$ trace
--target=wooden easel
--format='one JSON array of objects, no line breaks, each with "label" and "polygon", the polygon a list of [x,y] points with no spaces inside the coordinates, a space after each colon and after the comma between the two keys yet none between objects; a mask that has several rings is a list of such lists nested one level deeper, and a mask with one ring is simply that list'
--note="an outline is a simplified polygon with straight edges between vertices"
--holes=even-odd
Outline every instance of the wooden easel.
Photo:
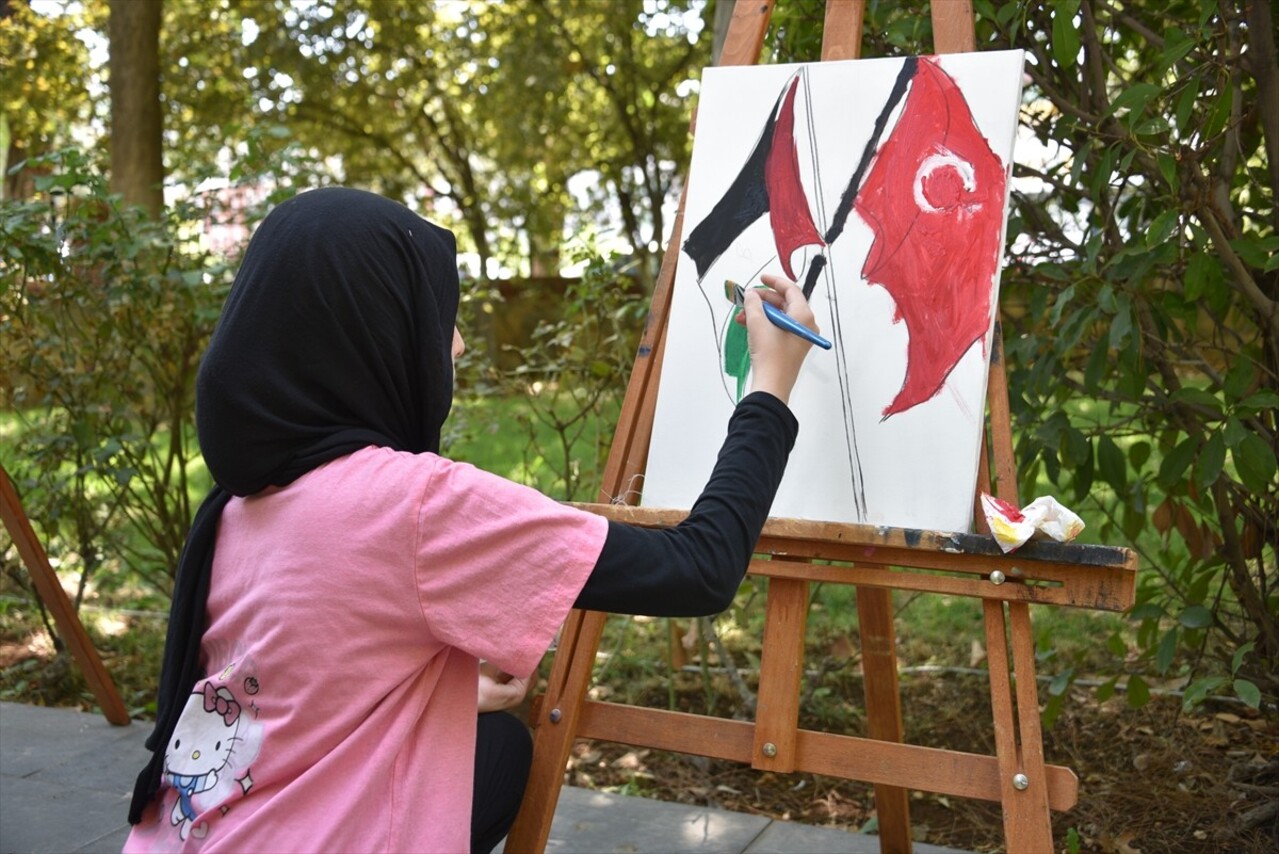
[{"label": "wooden easel", "polygon": [[24,511],[16,491],[5,469],[0,465],[0,519],[12,538],[41,599],[52,614],[58,630],[81,669],[108,722],[121,726],[130,724],[130,718],[111,679],[60,583]]},{"label": "wooden easel", "polygon": [[[535,703],[531,721],[536,730],[533,766],[521,811],[505,848],[518,854],[544,850],[574,738],[599,739],[742,762],[762,771],[812,773],[874,783],[881,851],[910,852],[909,789],[996,801],[1002,805],[1006,846],[1010,852],[1052,852],[1050,810],[1069,810],[1077,801],[1077,778],[1069,768],[1044,764],[1029,608],[1032,603],[1121,611],[1134,602],[1136,555],[1127,548],[1032,542],[1007,557],[987,534],[975,499],[979,535],[773,519],[765,526],[749,573],[769,578],[756,721],[752,723],[586,700],[605,617],[603,613],[574,611],[566,622],[544,696]],[[989,756],[904,744],[891,600],[894,589],[981,598],[983,604],[996,755]],[[862,649],[869,738],[800,730],[798,716],[809,586],[812,581],[855,585]],[[604,497],[628,494],[626,485],[645,469],[683,218],[682,203],[655,288],[650,319],[638,352],[603,482]],[[996,326],[988,387],[989,424],[978,488],[1018,504],[1001,334]],[[753,64],[759,56],[774,0],[737,3],[719,64]],[[827,0],[822,60],[858,58],[864,0]],[[975,49],[974,18],[970,0],[931,3],[935,51],[941,54]],[[588,508],[612,519],[648,526],[676,525],[684,513],[601,503]],[[813,560],[852,562],[851,566],[816,565]]]}]

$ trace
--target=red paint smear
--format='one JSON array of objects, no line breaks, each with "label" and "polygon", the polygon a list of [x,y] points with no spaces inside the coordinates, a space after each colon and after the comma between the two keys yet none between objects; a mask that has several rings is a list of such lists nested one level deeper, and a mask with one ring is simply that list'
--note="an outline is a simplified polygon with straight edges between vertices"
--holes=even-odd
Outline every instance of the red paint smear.
[{"label": "red paint smear", "polygon": [[822,244],[822,239],[814,223],[800,178],[797,146],[794,136],[794,104],[799,80],[797,76],[791,83],[778,115],[771,146],[765,166],[765,180],[769,203],[770,223],[784,272],[792,281],[796,278],[792,269],[791,254],[803,245]]},{"label": "red paint smear", "polygon": [[[976,126],[961,91],[933,58],[921,58],[899,122],[880,150],[857,199],[856,210],[876,234],[861,274],[869,283],[882,285],[896,301],[895,322],[905,321],[909,335],[906,375],[900,392],[883,411],[884,417],[903,412],[936,396],[951,371],[973,343],[983,339],[990,326],[992,290],[999,260],[1005,193],[1005,169]],[[954,158],[972,166],[971,190],[956,165],[942,164],[922,175],[919,190],[930,209],[920,207],[916,199],[916,178],[928,157]]]},{"label": "red paint smear", "polygon": [[1008,521],[1014,523],[1019,523],[1025,521],[1025,516],[1018,508],[1007,501],[998,497],[986,494],[984,497],[989,500],[1004,518]]}]

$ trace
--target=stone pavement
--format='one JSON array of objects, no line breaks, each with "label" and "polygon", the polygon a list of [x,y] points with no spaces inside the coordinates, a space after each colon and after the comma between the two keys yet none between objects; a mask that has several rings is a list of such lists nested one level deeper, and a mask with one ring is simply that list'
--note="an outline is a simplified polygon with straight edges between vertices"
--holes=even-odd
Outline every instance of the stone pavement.
[{"label": "stone pavement", "polygon": [[[39,852],[119,852],[127,835],[126,808],[133,781],[145,755],[143,743],[151,728],[147,724],[113,727],[100,716],[72,710],[0,703],[0,854],[35,854]],[[764,817],[565,787],[562,792],[546,851],[558,854],[620,852],[627,854],[693,852],[740,854],[875,854],[879,849],[877,837],[768,819]],[[916,854],[963,854],[950,849],[917,843]]]}]

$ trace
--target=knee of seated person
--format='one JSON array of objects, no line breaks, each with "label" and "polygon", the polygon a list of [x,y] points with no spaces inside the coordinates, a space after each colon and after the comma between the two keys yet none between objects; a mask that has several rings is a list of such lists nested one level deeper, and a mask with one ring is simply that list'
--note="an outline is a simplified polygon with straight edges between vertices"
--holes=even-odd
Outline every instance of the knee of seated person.
[{"label": "knee of seated person", "polygon": [[532,738],[527,726],[520,720],[508,712],[492,712],[479,715],[479,725],[494,742],[501,744],[503,754],[511,761],[522,761],[527,765],[531,765],[532,753]]}]

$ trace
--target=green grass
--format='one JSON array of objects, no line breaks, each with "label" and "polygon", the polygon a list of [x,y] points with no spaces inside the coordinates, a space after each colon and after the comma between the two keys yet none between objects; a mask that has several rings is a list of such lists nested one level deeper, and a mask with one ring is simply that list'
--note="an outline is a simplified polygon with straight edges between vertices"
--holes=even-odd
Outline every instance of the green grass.
[{"label": "green grass", "polygon": [[[547,422],[548,413],[565,421],[576,411],[575,404],[567,395],[546,391],[536,404],[517,396],[462,395],[456,398],[442,437],[443,453],[453,459],[466,462],[519,483],[535,487],[554,498],[583,501],[597,501],[596,489],[616,416],[615,404],[604,417],[589,417],[581,427],[575,426],[561,432]],[[572,478],[577,488],[570,495],[566,484]]]}]

